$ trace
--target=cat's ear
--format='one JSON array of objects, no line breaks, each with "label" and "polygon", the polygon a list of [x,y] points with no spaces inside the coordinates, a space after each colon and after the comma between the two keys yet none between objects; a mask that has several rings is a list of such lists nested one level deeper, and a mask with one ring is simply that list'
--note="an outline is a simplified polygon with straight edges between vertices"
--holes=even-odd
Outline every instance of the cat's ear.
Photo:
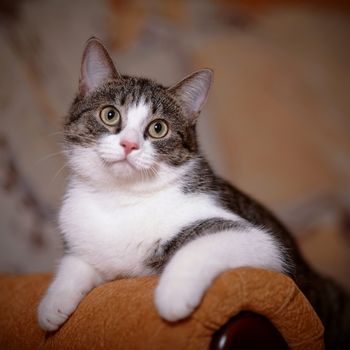
[{"label": "cat's ear", "polygon": [[81,66],[81,71],[79,83],[79,91],[82,96],[96,89],[102,85],[107,81],[113,79],[118,79],[120,76],[115,67],[106,49],[100,41],[97,38],[93,37],[88,40],[83,54]]},{"label": "cat's ear", "polygon": [[212,80],[213,75],[213,71],[209,69],[203,69],[193,73],[182,80],[175,85],[169,88],[168,91],[172,93],[179,102],[183,108],[184,112],[189,119],[194,123],[198,117],[204,103],[207,97],[208,93]]}]

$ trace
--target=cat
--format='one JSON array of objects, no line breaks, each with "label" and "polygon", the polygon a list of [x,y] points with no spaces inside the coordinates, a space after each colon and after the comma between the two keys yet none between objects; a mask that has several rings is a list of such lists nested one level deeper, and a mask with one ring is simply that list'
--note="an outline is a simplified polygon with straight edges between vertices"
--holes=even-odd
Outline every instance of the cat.
[{"label": "cat", "polygon": [[79,90],[64,123],[64,138],[65,150],[72,173],[59,215],[59,225],[65,245],[65,252],[54,278],[38,308],[39,326],[46,331],[55,331],[68,319],[84,296],[93,288],[105,282],[118,278],[160,274],[159,283],[155,291],[155,305],[161,317],[169,321],[176,321],[187,317],[198,306],[205,291],[219,274],[228,269],[246,266],[268,269],[284,273],[294,279],[315,308],[326,327],[326,341],[335,349],[335,345],[344,342],[348,320],[345,315],[341,323],[341,316],[333,309],[342,304],[349,316],[349,303],[345,304],[346,296],[329,281],[314,273],[304,261],[288,231],[269,211],[221,178],[215,175],[199,148],[196,133],[196,123],[209,91],[213,74],[209,68],[197,71],[170,87],[165,87],[149,79],[120,75],[102,43],[96,37],[87,41],[82,60]]}]

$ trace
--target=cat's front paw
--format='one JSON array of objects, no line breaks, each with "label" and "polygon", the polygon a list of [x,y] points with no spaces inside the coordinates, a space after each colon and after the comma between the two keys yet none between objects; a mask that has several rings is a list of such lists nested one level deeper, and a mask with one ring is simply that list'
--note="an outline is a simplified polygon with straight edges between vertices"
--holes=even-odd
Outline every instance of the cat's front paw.
[{"label": "cat's front paw", "polygon": [[196,284],[193,280],[188,283],[184,280],[174,278],[169,281],[167,278],[161,279],[155,291],[155,301],[156,307],[161,317],[168,321],[174,322],[188,317],[199,304],[204,291],[202,287]]},{"label": "cat's front paw", "polygon": [[54,331],[58,329],[68,318],[73,312],[75,310],[83,295],[76,292],[62,291],[52,291],[47,293],[41,302],[38,308],[38,322],[40,327],[45,331]]}]

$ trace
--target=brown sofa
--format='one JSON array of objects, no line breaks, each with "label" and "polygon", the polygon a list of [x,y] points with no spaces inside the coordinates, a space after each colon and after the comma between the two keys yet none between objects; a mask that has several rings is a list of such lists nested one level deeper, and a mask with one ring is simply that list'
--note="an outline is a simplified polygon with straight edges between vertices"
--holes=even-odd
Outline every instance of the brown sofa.
[{"label": "brown sofa", "polygon": [[309,303],[290,278],[278,273],[265,270],[242,268],[228,271],[219,276],[206,294],[199,308],[187,319],[173,324],[163,321],[157,314],[153,301],[153,293],[158,278],[154,276],[134,279],[122,279],[102,285],[88,294],[68,321],[56,333],[46,334],[38,327],[36,320],[36,310],[39,300],[49,283],[51,275],[45,274],[15,276],[0,275],[0,349],[173,349],[242,349],[246,348],[273,349],[323,349],[323,326]]}]

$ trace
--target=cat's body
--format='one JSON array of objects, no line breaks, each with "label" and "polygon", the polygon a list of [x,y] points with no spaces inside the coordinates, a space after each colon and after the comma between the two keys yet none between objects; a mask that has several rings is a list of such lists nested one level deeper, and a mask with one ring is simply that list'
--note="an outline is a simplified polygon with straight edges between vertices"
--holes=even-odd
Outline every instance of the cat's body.
[{"label": "cat's body", "polygon": [[[226,269],[244,266],[267,268],[290,275],[298,284],[315,307],[324,302],[318,292],[324,282],[308,268],[299,254],[291,237],[282,224],[264,208],[214,174],[198,149],[195,133],[195,123],[208,92],[212,73],[208,70],[198,71],[171,88],[166,88],[149,80],[118,75],[106,51],[98,41],[91,39],[88,44],[83,59],[79,96],[75,99],[65,124],[66,152],[73,172],[60,213],[60,226],[66,246],[66,251],[53,282],[39,307],[39,323],[44,330],[55,330],[69,317],[85,294],[98,285],[112,279],[162,273],[155,295],[155,302],[160,315],[171,322],[190,315],[215,277]],[[324,323],[331,312],[328,306],[319,312]],[[342,297],[337,295],[337,304]]]},{"label": "cat's body", "polygon": [[[220,197],[220,192],[207,193],[195,188],[190,193],[186,187],[186,180],[198,163],[203,162],[201,158],[190,161],[186,168],[179,171],[176,177],[172,173],[168,183],[152,184],[149,190],[145,179],[141,187],[133,189],[125,189],[97,188],[77,179],[72,180],[63,205],[60,216],[60,224],[63,231],[68,253],[80,256],[84,260],[89,261],[107,279],[112,279],[123,276],[137,276],[158,273],[170,256],[163,251],[170,242],[180,242],[190,227],[206,223],[212,226],[210,231],[221,231],[221,227],[227,231],[231,227],[238,231],[252,231],[256,230],[258,235],[263,235],[265,230],[255,227],[225,206]],[[286,255],[276,257],[269,267],[281,271],[293,270],[292,266],[287,263],[289,252],[285,251]],[[197,229],[188,239],[192,240],[195,234],[200,235]],[[283,250],[283,245],[276,244],[277,250]],[[251,238],[247,237],[245,241],[249,242]],[[251,232],[253,242],[255,238]],[[236,259],[243,260],[243,256]]]}]

